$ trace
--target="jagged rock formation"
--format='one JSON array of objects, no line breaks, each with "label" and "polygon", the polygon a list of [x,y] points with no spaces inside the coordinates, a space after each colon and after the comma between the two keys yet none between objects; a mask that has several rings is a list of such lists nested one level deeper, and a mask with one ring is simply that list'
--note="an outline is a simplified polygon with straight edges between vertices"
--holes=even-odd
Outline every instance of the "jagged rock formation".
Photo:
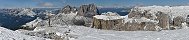
[{"label": "jagged rock formation", "polygon": [[173,26],[177,26],[175,27],[180,28],[182,27],[182,23],[184,23],[184,18],[180,16],[176,16],[178,17],[173,18]]},{"label": "jagged rock formation", "polygon": [[169,18],[168,14],[162,13],[163,12],[159,12],[155,15],[157,16],[157,20],[159,21],[159,26],[164,29],[168,29],[169,25]]},{"label": "jagged rock formation", "polygon": [[141,11],[137,8],[134,8],[130,10],[132,11],[128,14],[128,18],[136,18],[137,19],[143,17],[150,19],[155,19],[156,17],[156,13],[152,13],[148,12],[151,10],[145,10]]},{"label": "jagged rock formation", "polygon": [[68,5],[66,6],[61,10],[60,11],[59,13],[70,14],[71,12],[76,13],[77,9],[74,7],[72,7]]},{"label": "jagged rock formation", "polygon": [[[188,10],[188,6],[180,6],[176,7],[162,6],[149,6],[147,7],[137,7],[130,10],[132,11],[128,14],[128,18],[135,19],[133,20],[139,19],[143,17],[147,18],[147,19],[156,21],[159,23],[154,26],[158,26],[163,29],[171,29],[182,28],[182,27],[184,24],[185,17],[186,19],[188,14],[189,15],[188,13],[189,11],[185,11]],[[137,24],[137,23],[135,24],[140,25],[142,24]],[[130,25],[132,25],[131,23]],[[135,26],[134,24],[133,26]],[[172,27],[173,26],[175,27]]]},{"label": "jagged rock formation", "polygon": [[88,5],[84,5],[80,6],[79,11],[78,9],[78,14],[77,15],[81,16],[93,18],[91,17],[98,14],[98,10],[96,6],[94,4],[90,4]]},{"label": "jagged rock formation", "polygon": [[134,8],[132,9],[131,10],[129,14],[128,13],[128,18],[132,18],[133,17],[137,18],[138,17],[142,17],[140,16],[144,13],[139,13],[141,12],[137,10],[139,9]]}]

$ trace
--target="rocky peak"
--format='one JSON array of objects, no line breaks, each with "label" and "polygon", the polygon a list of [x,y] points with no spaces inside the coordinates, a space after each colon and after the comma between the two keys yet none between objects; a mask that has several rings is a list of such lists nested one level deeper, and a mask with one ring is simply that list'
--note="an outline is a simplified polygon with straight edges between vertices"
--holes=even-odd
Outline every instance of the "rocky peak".
[{"label": "rocky peak", "polygon": [[74,11],[72,7],[69,5],[65,6],[64,8],[60,10],[60,13],[68,14],[72,12],[73,11]]},{"label": "rocky peak", "polygon": [[87,17],[91,17],[98,14],[98,10],[96,6],[94,4],[90,4],[88,5],[84,5],[80,6],[79,11],[78,9],[78,14],[76,15]]}]

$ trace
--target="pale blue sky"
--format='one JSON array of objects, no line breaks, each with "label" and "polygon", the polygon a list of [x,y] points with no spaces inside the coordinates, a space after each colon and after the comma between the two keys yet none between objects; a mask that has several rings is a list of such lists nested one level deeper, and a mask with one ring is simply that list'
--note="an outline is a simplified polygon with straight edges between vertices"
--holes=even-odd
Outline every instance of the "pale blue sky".
[{"label": "pale blue sky", "polygon": [[169,6],[178,5],[189,5],[189,0],[0,0],[0,8],[9,8],[20,7],[18,8],[23,7],[64,7],[62,6],[67,5],[76,6],[76,7],[81,5],[84,4],[94,3],[98,6],[105,7],[127,7],[139,5],[171,5]]}]

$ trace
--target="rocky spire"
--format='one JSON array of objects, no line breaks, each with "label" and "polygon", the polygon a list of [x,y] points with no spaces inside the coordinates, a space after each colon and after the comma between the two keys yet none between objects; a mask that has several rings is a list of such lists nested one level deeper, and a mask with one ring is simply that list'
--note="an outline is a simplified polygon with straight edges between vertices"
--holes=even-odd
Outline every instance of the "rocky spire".
[{"label": "rocky spire", "polygon": [[98,10],[96,6],[94,4],[90,4],[88,5],[84,5],[80,6],[79,11],[78,9],[78,14],[76,15],[87,17],[91,17],[98,14]]}]

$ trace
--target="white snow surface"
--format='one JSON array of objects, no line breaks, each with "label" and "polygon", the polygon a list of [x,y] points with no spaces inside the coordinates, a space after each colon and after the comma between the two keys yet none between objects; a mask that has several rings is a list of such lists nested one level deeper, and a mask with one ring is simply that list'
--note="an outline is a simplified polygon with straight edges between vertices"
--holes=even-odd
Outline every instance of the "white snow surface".
[{"label": "white snow surface", "polygon": [[148,6],[146,7],[135,7],[139,9],[136,9],[142,11],[146,10],[150,10],[149,14],[150,13],[158,13],[156,12],[160,11],[164,13],[171,14],[169,15],[173,18],[177,16],[183,16],[185,19],[188,14],[189,16],[189,6],[172,6],[174,7],[166,6]]},{"label": "white snow surface", "polygon": [[118,16],[113,16],[101,15],[95,15],[97,16],[92,16],[98,19],[107,20],[113,20],[120,19],[124,19],[124,17]]},{"label": "white snow surface", "polygon": [[10,30],[2,27],[0,27],[0,40],[49,40],[51,39],[46,39],[32,36],[25,35],[19,32]]},{"label": "white snow surface", "polygon": [[24,27],[35,28],[38,23],[42,21],[42,19],[38,18],[34,20],[25,24],[26,25],[21,25]]},{"label": "white snow surface", "polygon": [[55,32],[59,34],[59,35],[64,33],[65,32],[70,29],[71,30],[69,34],[69,36],[73,36],[74,37],[69,39],[80,40],[185,40],[189,39],[189,35],[188,37],[189,34],[187,33],[189,30],[188,28],[184,29],[176,30],[164,30],[159,32],[155,31],[119,31],[107,30],[103,30],[91,28],[82,26],[75,26],[73,25],[68,27],[66,26],[62,26],[48,27],[35,29],[39,31],[39,29],[45,29],[40,31],[44,31],[45,30],[47,32]]},{"label": "white snow surface", "polygon": [[106,12],[108,13],[103,13],[100,15],[98,15],[92,16],[97,19],[107,20],[111,20],[124,19],[125,17],[126,16],[121,16],[117,13],[113,12],[115,13],[111,12]]},{"label": "white snow surface", "polygon": [[115,12],[109,12],[105,13],[101,13],[101,15],[108,15],[113,16],[114,15],[115,16],[119,16],[119,14]]}]

